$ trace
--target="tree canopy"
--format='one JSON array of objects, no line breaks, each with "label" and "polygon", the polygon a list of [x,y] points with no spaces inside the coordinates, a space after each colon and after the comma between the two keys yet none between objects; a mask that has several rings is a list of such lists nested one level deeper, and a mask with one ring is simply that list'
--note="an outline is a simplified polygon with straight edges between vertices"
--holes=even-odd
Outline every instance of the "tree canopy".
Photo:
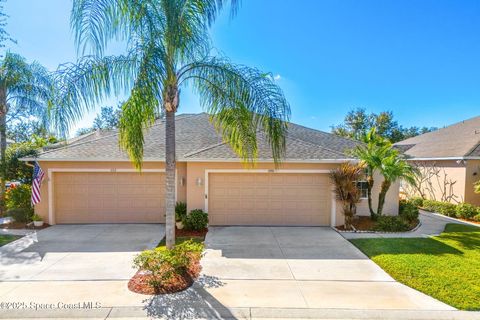
[{"label": "tree canopy", "polygon": [[347,113],[342,123],[332,127],[332,133],[341,136],[357,140],[361,140],[372,128],[376,127],[376,134],[387,139],[393,143],[421,134],[432,131],[438,128],[418,127],[404,127],[395,120],[392,111],[386,111],[378,113],[367,113],[364,108],[358,108],[352,110]]}]

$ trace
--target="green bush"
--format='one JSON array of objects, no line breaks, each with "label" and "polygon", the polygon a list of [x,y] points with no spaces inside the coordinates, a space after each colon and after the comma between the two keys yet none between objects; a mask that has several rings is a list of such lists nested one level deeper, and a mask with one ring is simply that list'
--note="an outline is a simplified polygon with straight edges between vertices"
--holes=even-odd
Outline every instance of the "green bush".
[{"label": "green bush", "polygon": [[416,206],[412,200],[408,201],[402,200],[400,201],[399,210],[399,215],[403,218],[410,223],[412,223],[418,220],[419,212],[417,205]]},{"label": "green bush", "polygon": [[424,200],[423,203],[423,207],[425,210],[438,213],[452,217],[456,217],[456,205],[452,203],[438,201],[432,200]]},{"label": "green bush", "polygon": [[423,207],[423,205],[424,199],[420,197],[414,197],[410,199],[407,199],[409,200],[407,201],[411,203],[417,207]]},{"label": "green bush", "polygon": [[471,219],[475,216],[476,216],[478,212],[476,207],[468,203],[460,203],[460,204],[456,206],[456,217],[461,218],[467,219]]},{"label": "green bush", "polygon": [[183,220],[183,222],[185,229],[190,230],[202,230],[206,228],[207,228],[209,220],[208,218],[208,214],[202,210],[200,209],[193,209]]},{"label": "green bush", "polygon": [[5,202],[7,210],[10,209],[27,208],[25,209],[31,208],[31,186],[26,184],[22,184],[15,187],[11,187],[7,189],[5,196]]},{"label": "green bush", "polygon": [[403,218],[399,216],[379,216],[375,224],[374,229],[375,231],[390,232],[399,232],[406,231],[410,230],[410,226],[408,222]]},{"label": "green bush", "polygon": [[6,212],[7,216],[11,216],[16,222],[24,223],[28,223],[32,221],[33,213],[34,215],[34,210],[31,208],[18,208],[14,209],[10,209]]},{"label": "green bush", "polygon": [[177,202],[175,206],[175,213],[176,221],[183,221],[187,214],[187,204],[184,202]]},{"label": "green bush", "polygon": [[480,222],[480,213],[478,214],[477,215],[473,217],[473,220],[477,222]]},{"label": "green bush", "polygon": [[177,245],[171,250],[162,247],[151,250],[144,251],[134,258],[133,266],[139,268],[145,271],[149,271],[152,276],[149,284],[153,287],[157,289],[172,280],[179,275],[185,275],[192,263],[199,260],[203,248],[203,244],[195,242],[191,239]]}]

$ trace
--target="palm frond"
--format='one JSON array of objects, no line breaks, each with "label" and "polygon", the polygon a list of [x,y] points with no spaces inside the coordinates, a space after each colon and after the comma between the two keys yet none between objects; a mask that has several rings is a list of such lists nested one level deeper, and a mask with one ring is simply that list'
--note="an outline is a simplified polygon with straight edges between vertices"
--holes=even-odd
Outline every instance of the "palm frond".
[{"label": "palm frond", "polygon": [[[256,69],[233,64],[225,59],[213,58],[209,57],[187,65],[179,71],[178,76],[180,83],[190,80],[200,97],[202,105],[207,112],[217,118],[216,123],[221,129],[224,139],[232,146],[234,151],[243,159],[251,159],[255,156],[252,151],[257,149],[256,141],[252,136],[252,132],[263,131],[271,148],[273,158],[277,164],[285,153],[285,141],[287,130],[287,122],[290,116],[290,107],[284,96],[282,91],[274,81],[272,75],[260,72]],[[238,116],[234,118],[227,110],[238,112]],[[240,141],[240,137],[252,137],[244,141]],[[250,115],[246,116],[247,111]]]},{"label": "palm frond", "polygon": [[100,102],[112,95],[120,95],[127,92],[132,88],[138,66],[138,62],[135,53],[124,56],[114,56],[101,58],[90,56],[83,58],[76,64],[65,64],[59,67],[56,73],[56,81],[58,85],[58,89],[53,103],[50,109],[50,117],[54,126],[58,129],[60,134],[65,135],[72,124],[83,116],[84,112],[91,110]]}]

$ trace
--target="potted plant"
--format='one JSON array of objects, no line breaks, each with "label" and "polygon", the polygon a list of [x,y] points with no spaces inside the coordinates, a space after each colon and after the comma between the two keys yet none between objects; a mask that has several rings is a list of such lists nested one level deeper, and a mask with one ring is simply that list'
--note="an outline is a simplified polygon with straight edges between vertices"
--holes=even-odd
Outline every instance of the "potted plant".
[{"label": "potted plant", "polygon": [[31,219],[32,219],[33,223],[35,227],[42,227],[44,223],[43,219],[37,214],[34,214]]},{"label": "potted plant", "polygon": [[177,202],[175,206],[175,211],[176,225],[177,229],[183,229],[184,227],[183,221],[187,214],[187,207],[186,203],[182,202]]}]

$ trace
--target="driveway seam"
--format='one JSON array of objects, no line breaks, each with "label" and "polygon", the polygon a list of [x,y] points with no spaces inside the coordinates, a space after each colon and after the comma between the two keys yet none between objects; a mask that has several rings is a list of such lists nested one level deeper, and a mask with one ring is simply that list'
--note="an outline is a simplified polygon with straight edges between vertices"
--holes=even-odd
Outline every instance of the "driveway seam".
[{"label": "driveway seam", "polygon": [[295,281],[295,286],[296,288],[299,292],[307,308],[309,308],[310,307],[302,291],[292,270],[289,262],[285,255],[285,254],[281,245],[274,233],[272,227],[269,228],[279,248],[281,253],[282,253],[283,259],[286,263],[291,274],[293,278],[293,281]]}]

